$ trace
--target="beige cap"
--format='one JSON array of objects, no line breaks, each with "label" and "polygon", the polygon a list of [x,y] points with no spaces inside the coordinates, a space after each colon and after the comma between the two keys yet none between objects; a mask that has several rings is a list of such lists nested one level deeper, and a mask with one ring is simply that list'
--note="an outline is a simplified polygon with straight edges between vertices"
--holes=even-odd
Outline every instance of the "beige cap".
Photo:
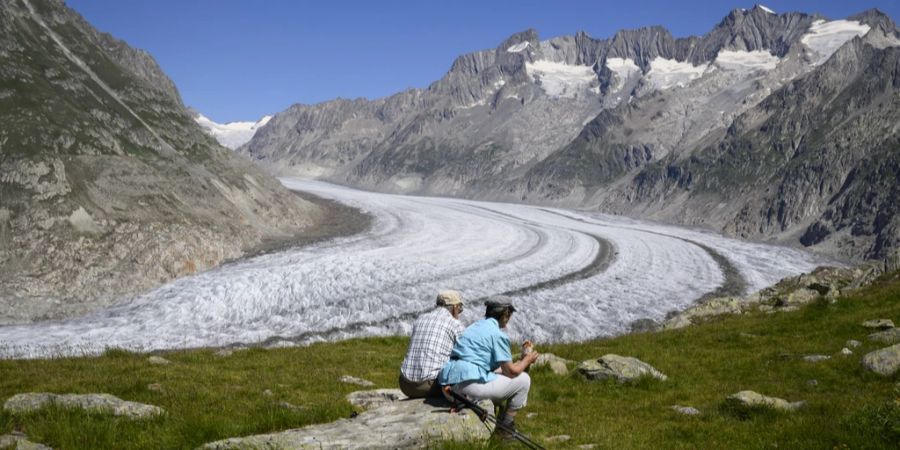
[{"label": "beige cap", "polygon": [[441,292],[437,295],[436,302],[437,306],[446,306],[453,305],[462,304],[463,302],[461,294],[457,291],[453,290],[446,290]]}]

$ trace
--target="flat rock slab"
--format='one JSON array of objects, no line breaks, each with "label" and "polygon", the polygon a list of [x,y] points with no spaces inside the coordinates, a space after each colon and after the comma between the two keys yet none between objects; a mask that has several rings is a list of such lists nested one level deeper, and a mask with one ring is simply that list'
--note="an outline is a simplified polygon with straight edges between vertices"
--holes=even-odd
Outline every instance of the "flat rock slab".
[{"label": "flat rock slab", "polygon": [[900,343],[895,345],[871,352],[865,355],[862,360],[862,364],[869,370],[884,376],[891,376],[900,371]]},{"label": "flat rock slab", "polygon": [[868,335],[868,339],[872,341],[879,342],[885,344],[895,344],[900,343],[900,328],[891,328],[886,330],[877,332],[872,334]]},{"label": "flat rock slab", "polygon": [[9,434],[5,435],[0,435],[0,449],[19,450],[52,450],[51,447],[41,444],[29,441],[26,436],[14,434]]},{"label": "flat rock slab", "polygon": [[42,393],[23,393],[15,395],[7,400],[4,405],[4,410],[10,413],[17,414],[29,413],[50,406],[65,408],[82,409],[87,411],[103,413],[135,419],[143,419],[158,416],[165,412],[161,407],[123,400],[109,394],[64,394]]},{"label": "flat rock slab", "polygon": [[793,411],[803,406],[806,403],[802,401],[792,402],[779,398],[766,396],[753,391],[746,390],[731,395],[727,397],[726,401],[735,406],[742,408],[769,408],[784,411]]},{"label": "flat rock slab", "polygon": [[648,364],[636,358],[623,356],[612,354],[607,354],[597,359],[583,361],[578,367],[578,371],[591,380],[604,380],[613,378],[622,383],[638,379],[644,377],[650,377],[661,380],[666,380],[667,376]]},{"label": "flat rock slab", "polygon": [[894,328],[894,323],[889,319],[874,319],[872,320],[868,320],[862,323],[863,327],[875,329],[887,329]]},{"label": "flat rock slab", "polygon": [[369,407],[366,411],[353,418],[276,433],[229,439],[206,444],[200,448],[209,450],[236,449],[381,449],[422,448],[442,440],[471,441],[487,440],[492,432],[470,410],[464,410],[459,413],[449,413],[449,404],[441,399],[408,399],[397,389],[379,389],[379,390],[355,392],[348,395],[348,400],[355,405]]},{"label": "flat rock slab", "polygon": [[802,358],[805,361],[814,363],[829,360],[831,357],[827,355],[822,355],[818,354],[816,355],[807,355]]}]

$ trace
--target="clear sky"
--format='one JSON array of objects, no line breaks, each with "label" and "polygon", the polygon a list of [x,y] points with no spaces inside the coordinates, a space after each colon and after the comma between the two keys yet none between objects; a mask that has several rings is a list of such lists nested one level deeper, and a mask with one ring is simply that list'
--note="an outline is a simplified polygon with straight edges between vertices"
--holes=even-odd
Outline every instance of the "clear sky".
[{"label": "clear sky", "polygon": [[[453,0],[422,1],[176,0],[67,0],[67,4],[83,15],[92,25],[151,53],[177,85],[185,102],[216,121],[253,120],[282,110],[295,103],[314,103],[336,98],[381,97],[412,87],[425,87],[442,76],[459,54],[495,47],[511,33],[534,27],[543,39],[583,31],[596,38],[607,38],[620,29],[662,24],[677,37],[706,33],[734,8],[752,8],[753,2],[702,0],[487,1]],[[789,11],[818,12],[836,20],[876,6],[896,20],[900,19],[900,0],[766,0],[763,4],[779,13]]]}]

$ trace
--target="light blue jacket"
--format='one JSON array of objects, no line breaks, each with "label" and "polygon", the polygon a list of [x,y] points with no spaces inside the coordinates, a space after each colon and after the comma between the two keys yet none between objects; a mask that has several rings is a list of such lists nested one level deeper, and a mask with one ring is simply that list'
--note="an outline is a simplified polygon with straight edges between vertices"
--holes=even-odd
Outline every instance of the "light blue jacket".
[{"label": "light blue jacket", "polygon": [[488,383],[497,377],[494,371],[504,362],[512,361],[509,338],[499,327],[497,320],[492,318],[487,318],[476,322],[466,328],[455,345],[451,353],[450,359],[444,366],[439,374],[438,381],[441,385],[451,385],[460,383],[465,381],[476,380],[481,383]]}]

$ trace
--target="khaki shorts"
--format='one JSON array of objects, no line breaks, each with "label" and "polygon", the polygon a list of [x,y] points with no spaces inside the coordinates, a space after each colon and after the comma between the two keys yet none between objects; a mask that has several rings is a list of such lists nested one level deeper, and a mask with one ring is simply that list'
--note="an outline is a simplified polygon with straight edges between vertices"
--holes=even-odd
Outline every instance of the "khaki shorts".
[{"label": "khaki shorts", "polygon": [[435,380],[428,380],[416,383],[408,380],[401,374],[399,377],[399,386],[401,390],[407,397],[412,398],[437,397],[443,397],[440,384]]}]

